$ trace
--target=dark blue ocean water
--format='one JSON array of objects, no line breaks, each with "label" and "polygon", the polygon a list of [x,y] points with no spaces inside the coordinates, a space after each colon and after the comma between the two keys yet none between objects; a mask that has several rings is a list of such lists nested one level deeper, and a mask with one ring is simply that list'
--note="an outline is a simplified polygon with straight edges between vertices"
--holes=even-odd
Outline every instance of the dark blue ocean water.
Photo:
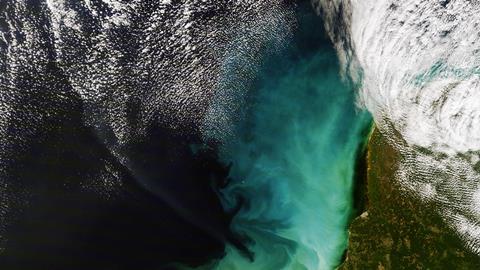
[{"label": "dark blue ocean water", "polygon": [[[51,15],[44,1],[3,1],[0,5],[6,16],[0,16],[0,30],[9,32],[0,44],[0,68],[9,80],[6,88],[8,118],[0,153],[1,202],[0,225],[0,269],[119,269],[177,269],[178,264],[226,270],[231,269],[329,269],[338,263],[346,246],[348,221],[353,211],[353,179],[357,149],[365,139],[362,131],[369,126],[370,116],[356,110],[354,89],[341,82],[336,54],[324,33],[322,20],[312,12],[308,2],[297,9],[297,28],[282,40],[272,31],[273,46],[267,46],[256,55],[258,67],[238,76],[225,72],[222,79],[229,85],[244,85],[246,98],[240,107],[227,113],[234,114],[230,138],[210,145],[195,123],[188,121],[174,128],[166,124],[172,119],[165,100],[149,98],[151,93],[169,93],[168,78],[177,76],[177,69],[165,70],[160,66],[148,64],[150,58],[139,57],[139,48],[145,45],[158,53],[171,37],[155,30],[151,43],[146,44],[152,19],[163,25],[165,18],[152,15],[165,10],[167,18],[191,2],[174,1],[166,10],[161,2],[140,1],[140,7],[127,11],[136,21],[131,27],[120,26],[103,36],[103,20],[94,18],[80,2],[71,0],[64,7],[78,15],[76,23],[83,26],[77,30],[58,31],[52,24]],[[236,1],[211,1],[205,12],[198,8],[197,28],[223,32],[216,19],[236,14],[225,13]],[[118,51],[123,52],[115,56],[99,53],[95,61],[77,65],[93,52]],[[169,63],[170,57],[151,54],[154,63]],[[172,55],[187,59],[191,56],[173,46]],[[184,100],[203,113],[203,103],[196,104],[189,96]],[[236,18],[250,18],[248,8],[241,8]],[[148,121],[141,117],[145,110],[157,116]],[[210,147],[191,152],[191,145],[206,145]],[[89,82],[87,68],[100,79]],[[98,10],[109,9],[97,1],[91,3]],[[119,71],[116,83],[107,71]],[[209,89],[200,88],[193,91],[200,96]],[[122,143],[117,132],[119,127],[126,138]],[[286,25],[276,20],[280,33]],[[198,34],[198,40],[209,44],[202,34]],[[229,53],[242,51],[233,45]],[[180,105],[175,112],[189,111]],[[285,1],[289,11],[294,1]],[[117,70],[109,64],[116,59]],[[190,81],[182,79],[181,84],[190,85]],[[54,42],[57,34],[63,42]],[[97,86],[103,89],[100,94],[96,92]],[[62,55],[72,58],[64,62]],[[231,62],[225,61],[227,72]],[[244,32],[256,33],[247,27]]]}]

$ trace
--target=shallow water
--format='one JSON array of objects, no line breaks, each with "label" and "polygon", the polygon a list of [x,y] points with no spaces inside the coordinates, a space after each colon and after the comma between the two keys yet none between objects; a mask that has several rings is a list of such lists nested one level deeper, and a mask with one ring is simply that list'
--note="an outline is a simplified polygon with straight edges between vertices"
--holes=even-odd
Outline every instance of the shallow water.
[{"label": "shallow water", "polygon": [[266,53],[260,69],[250,90],[244,107],[236,115],[243,115],[233,122],[233,139],[226,139],[221,148],[221,158],[225,164],[230,164],[230,183],[219,192],[224,206],[228,210],[242,205],[232,222],[232,230],[250,240],[246,243],[253,255],[252,259],[231,247],[227,247],[227,255],[213,266],[217,269],[332,269],[339,264],[347,243],[347,227],[353,211],[353,178],[357,151],[365,139],[364,131],[370,126],[371,119],[367,112],[359,112],[355,105],[355,93],[353,88],[342,82],[339,73],[339,65],[334,49],[325,36],[321,19],[306,7],[298,10],[298,29],[284,49]]},{"label": "shallow water", "polygon": [[[323,269],[336,264],[345,247],[346,224],[351,211],[353,165],[361,131],[368,117],[355,114],[353,90],[340,84],[336,57],[321,28],[322,21],[309,10],[308,3],[298,10],[298,32],[291,29],[294,1],[232,1],[228,0],[158,1],[18,1],[1,1],[0,40],[0,84],[5,95],[0,98],[0,147],[0,269],[169,269],[173,262],[196,266],[221,256],[227,239],[239,248],[243,242],[252,253],[228,247],[228,255],[213,265],[220,269]],[[232,104],[244,104],[217,116],[236,115],[230,123],[233,136],[222,141],[222,165],[211,147],[200,154],[191,152],[190,145],[203,143],[198,127],[203,121],[220,72],[224,67],[225,86],[250,88],[224,97]],[[222,191],[211,187],[212,179],[222,182],[226,173],[225,164],[231,164],[230,182]],[[230,231],[230,210],[240,206],[231,226],[234,232],[252,241],[239,241]]]}]

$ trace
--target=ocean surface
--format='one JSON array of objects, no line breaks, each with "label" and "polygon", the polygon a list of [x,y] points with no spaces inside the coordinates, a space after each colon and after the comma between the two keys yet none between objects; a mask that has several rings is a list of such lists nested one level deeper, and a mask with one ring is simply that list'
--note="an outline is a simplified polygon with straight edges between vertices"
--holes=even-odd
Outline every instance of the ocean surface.
[{"label": "ocean surface", "polygon": [[[220,159],[230,166],[229,181],[218,193],[226,210],[236,211],[231,226],[234,232],[246,239],[247,253],[227,245],[227,256],[209,266],[218,269],[334,269],[340,262],[347,245],[347,226],[354,212],[353,191],[356,157],[365,140],[372,120],[367,112],[356,109],[355,89],[340,77],[340,69],[336,53],[324,31],[322,19],[314,13],[309,4],[297,9],[297,26],[291,37],[284,40],[284,46],[277,46],[276,50],[264,50],[256,73],[242,107],[232,112],[236,117],[231,117],[230,136],[224,138],[220,150]],[[238,85],[232,82],[225,85]]]},{"label": "ocean surface", "polygon": [[353,190],[356,161],[371,122],[369,114],[356,109],[356,88],[342,81],[337,55],[325,32],[322,19],[314,13],[309,1],[238,1],[223,0],[171,1],[7,0],[0,3],[0,264],[1,270],[58,269],[178,269],[179,265],[212,269],[309,269],[332,269],[339,263],[346,247],[348,223],[354,212]]}]

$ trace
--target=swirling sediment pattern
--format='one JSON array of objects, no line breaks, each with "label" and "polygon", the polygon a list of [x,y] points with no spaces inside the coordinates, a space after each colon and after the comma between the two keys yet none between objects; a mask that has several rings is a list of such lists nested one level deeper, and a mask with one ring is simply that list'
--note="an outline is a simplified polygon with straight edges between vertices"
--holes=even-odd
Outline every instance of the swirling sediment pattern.
[{"label": "swirling sediment pattern", "polygon": [[[352,182],[356,151],[363,138],[361,133],[370,117],[355,110],[353,90],[338,77],[339,66],[331,43],[325,39],[321,19],[312,13],[308,2],[302,2],[305,9],[300,12],[295,1],[283,0],[262,1],[170,0],[151,1],[91,0],[7,0],[0,3],[0,216],[0,266],[4,269],[168,269],[175,263],[197,266],[212,260],[218,269],[304,269],[333,268],[338,264],[346,245],[346,226],[352,210]],[[197,157],[190,148],[210,138],[221,148],[221,162],[231,163],[229,184],[221,191],[213,183],[225,181],[225,170],[211,150],[200,149]],[[226,213],[237,206],[237,194],[244,201],[234,212]]]}]

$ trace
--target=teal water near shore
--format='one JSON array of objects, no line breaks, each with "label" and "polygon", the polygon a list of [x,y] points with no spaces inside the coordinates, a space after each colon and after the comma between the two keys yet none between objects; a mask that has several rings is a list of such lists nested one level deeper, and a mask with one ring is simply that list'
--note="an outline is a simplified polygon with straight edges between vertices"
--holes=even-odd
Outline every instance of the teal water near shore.
[{"label": "teal water near shore", "polygon": [[243,201],[242,207],[233,219],[232,230],[248,239],[247,246],[253,253],[253,260],[228,245],[226,256],[212,267],[219,270],[232,269],[276,269],[334,269],[340,262],[348,241],[348,224],[353,212],[353,191],[356,156],[359,148],[366,139],[363,131],[371,125],[370,115],[356,108],[354,88],[343,82],[339,73],[339,65],[335,51],[324,32],[321,19],[309,9],[303,8],[298,15],[298,28],[289,45],[281,51],[267,55],[249,92],[247,104],[242,110],[240,119],[233,124],[234,139],[226,142],[221,146],[220,157],[225,164],[230,164],[230,182],[219,194],[226,209],[231,209]]}]

